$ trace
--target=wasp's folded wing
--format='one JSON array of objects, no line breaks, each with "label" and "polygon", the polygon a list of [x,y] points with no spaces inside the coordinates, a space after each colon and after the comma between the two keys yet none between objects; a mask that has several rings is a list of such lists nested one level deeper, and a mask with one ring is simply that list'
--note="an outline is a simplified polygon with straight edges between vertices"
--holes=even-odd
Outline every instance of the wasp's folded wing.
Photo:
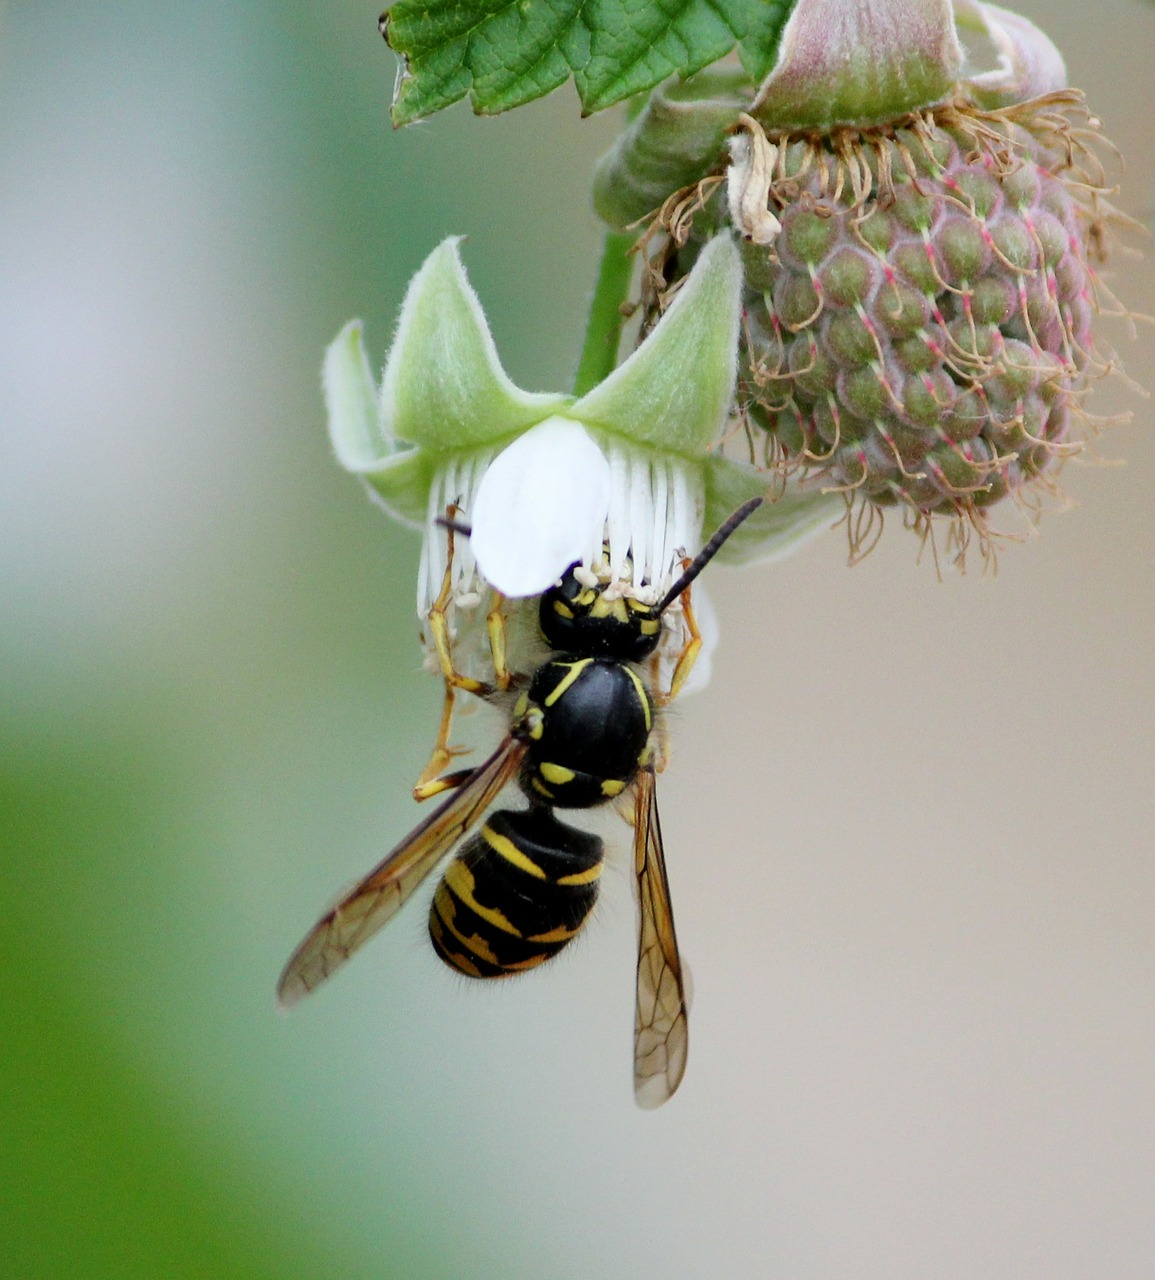
[{"label": "wasp's folded wing", "polygon": [[639,924],[635,1034],[635,1093],[638,1104],[645,1108],[657,1107],[669,1099],[679,1086],[686,1067],[688,1044],[687,1004],[671,906],[656,798],[654,770],[644,769],[635,784],[635,868],[638,894]]},{"label": "wasp's folded wing", "polygon": [[283,1008],[291,1007],[325,980],[390,919],[439,860],[485,812],[504,786],[514,777],[525,754],[525,746],[511,737],[455,791],[453,795],[402,841],[313,928],[292,954],[277,985],[278,1001]]}]

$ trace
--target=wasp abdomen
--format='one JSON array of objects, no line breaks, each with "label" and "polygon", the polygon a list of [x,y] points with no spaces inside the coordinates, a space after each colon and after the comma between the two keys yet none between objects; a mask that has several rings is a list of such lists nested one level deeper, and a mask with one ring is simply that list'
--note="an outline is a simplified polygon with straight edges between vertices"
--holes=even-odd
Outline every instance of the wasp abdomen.
[{"label": "wasp abdomen", "polygon": [[604,846],[598,837],[559,822],[548,809],[536,807],[526,811],[503,810],[493,813],[450,863],[433,897],[428,927],[435,950],[445,963],[465,975],[487,978],[505,976],[532,968],[555,955],[583,926],[596,900]]},{"label": "wasp abdomen", "polygon": [[560,654],[539,666],[524,699],[534,725],[522,774],[522,786],[532,798],[563,809],[601,805],[618,794],[635,778],[653,726],[653,706],[641,678],[633,669],[618,660]]}]

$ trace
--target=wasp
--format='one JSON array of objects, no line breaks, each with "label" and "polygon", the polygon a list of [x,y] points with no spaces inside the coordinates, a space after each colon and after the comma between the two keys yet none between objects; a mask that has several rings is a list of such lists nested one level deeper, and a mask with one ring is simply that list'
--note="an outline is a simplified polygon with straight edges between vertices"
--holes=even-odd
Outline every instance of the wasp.
[{"label": "wasp", "polygon": [[[389,920],[449,852],[457,848],[433,895],[427,927],[439,958],[460,973],[479,979],[510,976],[536,967],[559,952],[581,930],[596,902],[604,852],[602,839],[561,821],[555,811],[633,802],[628,815],[634,830],[634,870],[639,908],[634,1053],[635,1096],[642,1107],[658,1107],[675,1093],[685,1071],[688,1043],[686,980],[677,944],[656,795],[655,733],[663,702],[646,678],[643,665],[657,650],[664,611],[682,597],[691,635],[675,669],[665,701],[677,693],[701,644],[688,607],[688,588],[729,537],[763,500],[757,497],[734,511],[656,604],[610,591],[574,565],[540,599],[537,621],[551,655],[530,674],[513,707],[508,732],[494,753],[481,765],[415,789],[419,796],[446,789],[454,791],[314,926],[292,954],[277,985],[280,1005],[289,1008],[324,981]],[[500,793],[515,780],[529,803],[527,808],[490,810]],[[443,719],[440,756],[448,756]],[[469,532],[447,518],[449,531]]]}]

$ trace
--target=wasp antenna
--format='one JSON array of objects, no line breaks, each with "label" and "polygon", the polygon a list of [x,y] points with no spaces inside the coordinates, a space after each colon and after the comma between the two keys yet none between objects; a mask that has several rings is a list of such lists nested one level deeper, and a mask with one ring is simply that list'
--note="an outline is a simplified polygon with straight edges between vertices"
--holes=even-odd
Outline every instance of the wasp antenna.
[{"label": "wasp antenna", "polygon": [[465,523],[446,517],[438,517],[434,520],[436,524],[463,536],[467,537],[471,536],[471,526]]},{"label": "wasp antenna", "polygon": [[761,497],[755,497],[736,509],[723,523],[712,536],[681,576],[668,591],[658,606],[658,612],[663,611],[689,587],[727,540],[737,529],[765,500]]}]

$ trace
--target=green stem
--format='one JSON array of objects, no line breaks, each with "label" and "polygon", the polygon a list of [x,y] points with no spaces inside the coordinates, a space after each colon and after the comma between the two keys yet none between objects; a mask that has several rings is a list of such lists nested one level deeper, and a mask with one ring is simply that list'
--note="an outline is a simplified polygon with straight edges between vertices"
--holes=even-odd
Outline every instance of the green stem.
[{"label": "green stem", "polygon": [[574,395],[580,397],[597,385],[616,368],[618,350],[624,319],[620,308],[627,299],[635,262],[629,252],[636,238],[631,232],[607,232],[596,286],[592,301],[583,348],[574,386]]}]

